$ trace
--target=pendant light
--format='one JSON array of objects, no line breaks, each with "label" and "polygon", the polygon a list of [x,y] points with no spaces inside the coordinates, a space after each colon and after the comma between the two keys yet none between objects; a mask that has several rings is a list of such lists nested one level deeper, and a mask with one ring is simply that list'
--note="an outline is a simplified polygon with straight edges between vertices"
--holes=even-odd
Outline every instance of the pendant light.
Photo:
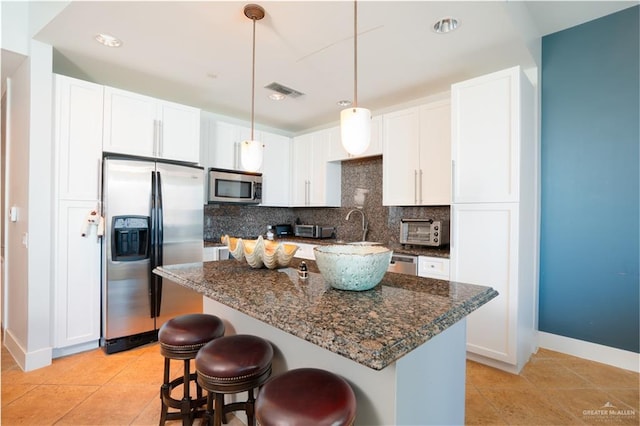
[{"label": "pendant light", "polygon": [[354,97],[353,106],[342,110],[340,115],[341,121],[341,138],[344,149],[351,155],[359,155],[365,152],[370,144],[371,132],[371,113],[369,109],[362,108],[358,107],[357,98],[357,0],[354,3]]},{"label": "pendant light", "polygon": [[244,12],[245,16],[253,21],[252,66],[252,79],[251,118],[251,129],[250,140],[246,140],[241,143],[241,161],[243,168],[249,171],[254,172],[258,171],[262,163],[263,155],[263,144],[254,139],[254,116],[255,94],[255,35],[256,21],[265,17],[265,11],[261,6],[254,4],[245,5]]}]

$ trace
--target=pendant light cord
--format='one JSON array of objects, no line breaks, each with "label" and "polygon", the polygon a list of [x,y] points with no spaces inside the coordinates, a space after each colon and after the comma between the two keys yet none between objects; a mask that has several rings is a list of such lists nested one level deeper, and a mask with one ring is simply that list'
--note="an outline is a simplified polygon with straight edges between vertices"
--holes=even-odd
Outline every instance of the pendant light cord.
[{"label": "pendant light cord", "polygon": [[357,65],[358,61],[357,60],[358,53],[357,48],[357,0],[354,0],[354,104],[353,102],[354,109],[357,108],[358,103],[357,100],[357,76],[358,72]]},{"label": "pendant light cord", "polygon": [[256,39],[255,35],[256,31],[256,19],[252,17],[253,27],[253,32],[252,55],[252,87],[251,110],[251,137],[252,142],[254,139],[254,115],[255,93],[255,50]]}]

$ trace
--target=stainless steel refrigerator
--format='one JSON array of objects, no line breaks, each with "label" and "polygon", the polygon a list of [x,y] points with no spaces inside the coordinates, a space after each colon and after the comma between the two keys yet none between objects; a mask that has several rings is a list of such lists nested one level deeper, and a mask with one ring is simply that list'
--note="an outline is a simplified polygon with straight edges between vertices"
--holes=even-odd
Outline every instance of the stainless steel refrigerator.
[{"label": "stainless steel refrigerator", "polygon": [[202,296],[193,291],[153,274],[152,270],[159,265],[201,262],[203,247],[203,182],[204,173],[202,168],[166,162],[106,156],[103,165],[103,211],[105,222],[105,243],[103,247],[102,306],[102,343],[107,353],[119,352],[157,340],[158,329],[170,318],[186,313],[202,312]]}]

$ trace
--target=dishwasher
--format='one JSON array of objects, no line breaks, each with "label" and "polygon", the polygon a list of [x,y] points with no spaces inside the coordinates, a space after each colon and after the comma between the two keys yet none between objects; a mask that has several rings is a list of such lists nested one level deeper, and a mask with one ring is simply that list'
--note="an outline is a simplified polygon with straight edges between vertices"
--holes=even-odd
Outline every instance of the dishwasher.
[{"label": "dishwasher", "polygon": [[418,256],[412,255],[398,254],[394,254],[391,259],[390,264],[387,271],[390,272],[399,273],[416,276],[418,267]]}]

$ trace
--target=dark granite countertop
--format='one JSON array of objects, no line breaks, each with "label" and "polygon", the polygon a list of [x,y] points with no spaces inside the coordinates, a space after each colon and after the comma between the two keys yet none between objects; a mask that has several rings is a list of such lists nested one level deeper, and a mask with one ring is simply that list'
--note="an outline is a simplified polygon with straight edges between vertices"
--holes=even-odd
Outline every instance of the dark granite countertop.
[{"label": "dark granite countertop", "polygon": [[[409,245],[404,245],[397,243],[384,244],[384,245],[398,254],[408,254],[444,258],[449,258],[449,245],[441,247],[432,247]],[[279,238],[280,241],[288,241],[295,244],[297,242],[318,245],[322,245],[342,243],[340,240],[332,239],[315,239],[290,236],[292,237]],[[204,247],[210,247],[225,246],[218,241],[210,241],[204,240]]]},{"label": "dark granite countertop", "polygon": [[308,280],[299,280],[296,268],[302,260],[294,258],[289,268],[276,270],[254,269],[234,259],[210,262],[163,266],[155,269],[155,273],[274,327],[376,370],[381,370],[460,320],[498,295],[492,288],[387,272],[381,283],[371,290],[360,292],[341,291],[331,288],[320,275],[313,261],[305,260],[310,271]]}]

